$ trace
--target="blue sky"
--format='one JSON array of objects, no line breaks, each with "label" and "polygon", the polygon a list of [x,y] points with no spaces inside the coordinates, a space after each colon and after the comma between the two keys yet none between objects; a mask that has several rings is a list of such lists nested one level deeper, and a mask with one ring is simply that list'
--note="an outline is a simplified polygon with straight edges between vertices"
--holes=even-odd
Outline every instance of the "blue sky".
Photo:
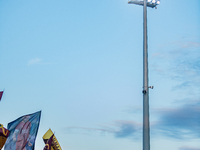
[{"label": "blue sky", "polygon": [[[42,110],[42,115],[35,148],[37,150],[43,149],[44,145],[42,138],[43,134],[50,128],[53,130],[63,149],[74,150],[123,150],[142,149],[142,116],[143,46],[143,10],[141,6],[128,4],[126,0],[79,1],[49,0],[0,0],[0,66],[1,70],[0,81],[0,89],[5,91],[0,105],[1,123],[6,127],[8,123],[23,115]],[[200,94],[199,90],[200,78],[200,1],[162,0],[157,9],[148,8],[148,40],[149,62],[149,85],[155,86],[150,92],[151,149],[156,150],[200,150]]]}]

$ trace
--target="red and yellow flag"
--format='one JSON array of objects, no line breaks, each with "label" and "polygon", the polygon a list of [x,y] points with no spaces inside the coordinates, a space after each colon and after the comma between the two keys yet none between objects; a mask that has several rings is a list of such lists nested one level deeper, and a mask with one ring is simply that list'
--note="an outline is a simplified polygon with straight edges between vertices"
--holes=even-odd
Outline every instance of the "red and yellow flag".
[{"label": "red and yellow flag", "polygon": [[1,150],[4,145],[10,132],[10,131],[5,128],[4,128],[2,124],[0,124],[0,148]]},{"label": "red and yellow flag", "polygon": [[46,142],[44,149],[42,150],[51,150],[52,142],[54,134],[47,140],[47,144]]},{"label": "red and yellow flag", "polygon": [[44,134],[43,139],[45,144],[47,145],[50,141],[49,139],[52,137],[51,147],[50,150],[62,150],[60,144],[59,145],[58,141],[53,133],[51,129],[50,129]]}]

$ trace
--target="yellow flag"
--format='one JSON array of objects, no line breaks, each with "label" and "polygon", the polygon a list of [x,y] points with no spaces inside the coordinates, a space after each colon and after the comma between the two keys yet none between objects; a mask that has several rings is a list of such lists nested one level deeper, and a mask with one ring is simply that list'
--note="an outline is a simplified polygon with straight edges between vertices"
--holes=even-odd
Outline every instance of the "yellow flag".
[{"label": "yellow flag", "polygon": [[60,144],[59,145],[57,138],[56,140],[55,134],[54,136],[52,131],[50,128],[43,136],[44,143],[47,144],[48,138],[49,140],[52,135],[53,135],[52,143],[51,144],[51,150],[62,150]]},{"label": "yellow flag", "polygon": [[10,131],[4,128],[2,124],[0,124],[0,148],[1,150],[4,145],[10,132]]}]

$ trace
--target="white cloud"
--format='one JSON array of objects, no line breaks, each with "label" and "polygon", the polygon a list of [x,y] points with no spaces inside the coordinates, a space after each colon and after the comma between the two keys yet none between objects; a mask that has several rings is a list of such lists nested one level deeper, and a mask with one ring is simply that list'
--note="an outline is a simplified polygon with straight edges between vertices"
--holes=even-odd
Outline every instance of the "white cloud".
[{"label": "white cloud", "polygon": [[189,147],[187,146],[182,146],[184,147],[180,147],[179,150],[200,150],[200,148]]},{"label": "white cloud", "polygon": [[35,58],[28,61],[28,66],[31,65],[39,64],[43,61],[41,60],[43,59]]}]

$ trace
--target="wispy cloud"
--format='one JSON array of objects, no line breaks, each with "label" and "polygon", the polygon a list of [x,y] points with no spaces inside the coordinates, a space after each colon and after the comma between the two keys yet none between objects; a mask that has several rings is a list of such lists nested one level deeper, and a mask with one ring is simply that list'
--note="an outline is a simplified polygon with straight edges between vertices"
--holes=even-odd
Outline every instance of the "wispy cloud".
[{"label": "wispy cloud", "polygon": [[113,125],[117,126],[118,129],[114,131],[114,136],[118,138],[137,138],[138,131],[141,131],[141,126],[142,128],[141,124],[136,123],[131,121],[118,121]]},{"label": "wispy cloud", "polygon": [[[189,99],[187,100],[183,100],[186,102],[178,107],[170,108],[155,109],[153,115],[157,117],[156,121],[150,123],[151,132],[152,136],[156,135],[160,135],[172,138],[179,139],[191,139],[200,138],[200,126],[200,100],[193,99]],[[139,123],[127,121],[119,121],[119,122],[111,125],[119,128],[116,129],[118,130],[113,130],[113,132],[112,132],[116,138],[137,138],[141,137],[142,129],[142,123]],[[133,112],[128,112],[131,113]]]},{"label": "wispy cloud", "polygon": [[[131,121],[127,121],[119,120],[111,124],[107,124],[102,126],[98,128],[79,127],[75,126],[71,127],[67,127],[66,130],[70,133],[78,132],[79,133],[84,134],[88,134],[89,132],[93,132],[108,133],[113,135],[114,137],[119,138],[124,138],[139,139],[137,138],[141,137],[141,124],[136,123]],[[139,133],[140,135],[137,134]]]},{"label": "wispy cloud", "polygon": [[27,65],[29,66],[32,65],[40,64],[42,61],[42,59],[36,58],[32,59],[29,60]]},{"label": "wispy cloud", "polygon": [[200,148],[191,147],[185,146],[181,147],[180,146],[179,150],[200,150]]},{"label": "wispy cloud", "polygon": [[42,59],[38,58],[33,58],[35,59],[30,59],[27,64],[28,66],[33,65],[39,65],[37,64],[44,65],[49,65],[54,63],[48,63],[43,61]]},{"label": "wispy cloud", "polygon": [[92,132],[96,131],[104,133],[113,133],[113,130],[108,128],[98,128],[86,127],[72,126],[70,127],[68,127],[66,128],[68,132],[72,132],[77,131],[80,133]]},{"label": "wispy cloud", "polygon": [[170,43],[164,47],[162,47],[162,50],[152,55],[152,58],[151,63],[152,63],[151,67],[156,73],[161,75],[162,77],[171,79],[172,80],[177,82],[176,88],[172,86],[173,90],[175,89],[182,89],[186,87],[199,87],[200,81],[200,51],[199,53],[200,47],[200,42],[192,41],[189,39],[183,39]]},{"label": "wispy cloud", "polygon": [[[192,103],[188,103],[176,108],[161,109],[155,110],[158,117],[157,121],[153,122],[151,122],[151,132],[153,138],[154,136],[155,135],[160,135],[172,138],[179,139],[191,139],[200,138],[200,125],[200,101],[192,101]],[[112,122],[114,123],[106,124],[104,125],[96,128],[84,127],[68,127],[66,128],[69,133],[76,133],[87,134],[93,132],[98,132],[102,133],[111,134],[116,138],[126,138],[136,140],[140,139],[142,134],[142,123],[138,123],[133,121],[119,120],[117,121]]]},{"label": "wispy cloud", "polygon": [[200,128],[200,101],[199,101],[196,103],[191,104],[193,103],[183,105],[178,108],[169,109],[161,111],[158,111],[159,117],[158,121],[153,127],[153,129],[157,130],[164,135],[174,138],[180,139],[195,138],[200,138]]},{"label": "wispy cloud", "polygon": [[200,42],[190,41],[176,41],[177,44],[182,48],[189,48],[200,47]]}]

